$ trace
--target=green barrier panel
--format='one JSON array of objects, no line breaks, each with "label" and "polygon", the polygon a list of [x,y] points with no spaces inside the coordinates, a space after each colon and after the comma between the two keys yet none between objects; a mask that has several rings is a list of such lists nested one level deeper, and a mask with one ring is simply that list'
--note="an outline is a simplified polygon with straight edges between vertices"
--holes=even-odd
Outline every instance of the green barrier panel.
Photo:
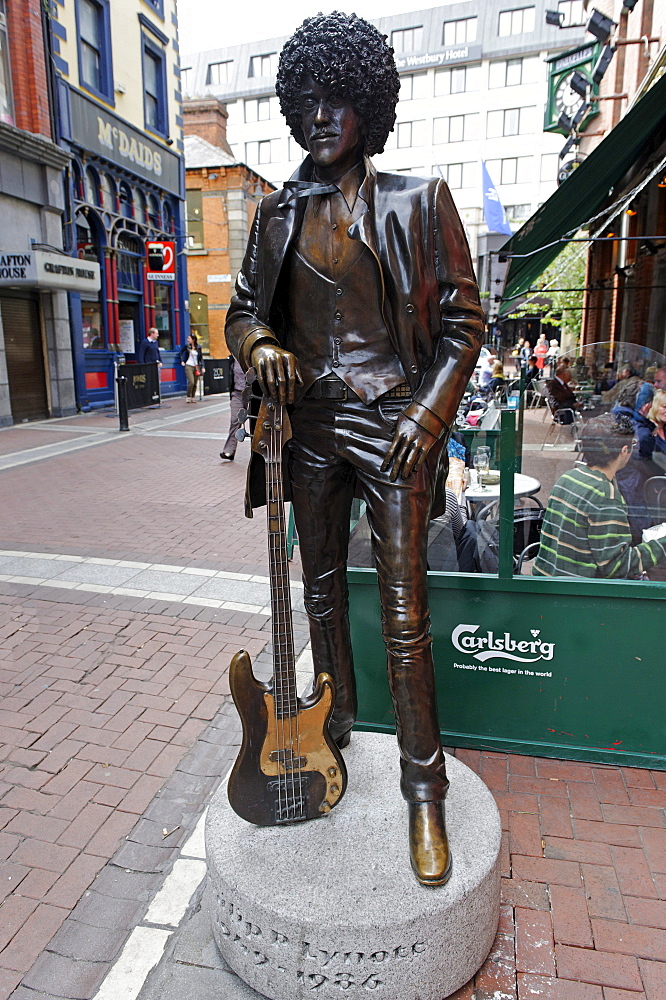
[{"label": "green barrier panel", "polygon": [[[501,478],[499,575],[429,573],[429,588],[439,715],[445,744],[666,770],[666,737],[660,609],[666,593],[666,584],[637,581],[598,581],[512,576],[515,411],[502,412],[501,447],[498,452]],[[386,675],[386,656],[382,638],[376,575],[373,569],[349,569],[350,617],[359,699],[358,729],[395,731]]]},{"label": "green barrier panel", "polygon": [[[440,721],[445,745],[475,747],[534,755],[666,769],[666,728],[664,724],[664,674],[660,613],[666,585],[657,583],[544,580],[526,577],[503,580],[491,575],[466,576],[430,573],[429,586]],[[388,689],[375,570],[349,570],[351,626],[359,697],[359,729],[394,731],[392,709]]]}]

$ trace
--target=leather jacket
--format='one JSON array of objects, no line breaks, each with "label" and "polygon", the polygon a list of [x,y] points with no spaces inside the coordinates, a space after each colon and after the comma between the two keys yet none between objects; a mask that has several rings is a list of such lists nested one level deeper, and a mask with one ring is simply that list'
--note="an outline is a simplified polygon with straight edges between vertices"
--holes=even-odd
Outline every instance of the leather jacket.
[{"label": "leather jacket", "polygon": [[[480,352],[485,324],[467,241],[447,185],[441,180],[376,172],[370,160],[366,159],[366,175],[361,191],[369,209],[348,230],[350,236],[363,242],[377,259],[382,287],[382,310],[389,336],[413,392],[413,401],[404,411],[438,438],[450,428]],[[229,348],[247,371],[253,344],[265,338],[284,343],[288,290],[280,279],[287,250],[299,230],[305,209],[306,198],[292,199],[286,187],[265,197],[257,210],[244,259],[227,316],[226,335]],[[314,165],[308,155],[291,180],[312,180]]]}]

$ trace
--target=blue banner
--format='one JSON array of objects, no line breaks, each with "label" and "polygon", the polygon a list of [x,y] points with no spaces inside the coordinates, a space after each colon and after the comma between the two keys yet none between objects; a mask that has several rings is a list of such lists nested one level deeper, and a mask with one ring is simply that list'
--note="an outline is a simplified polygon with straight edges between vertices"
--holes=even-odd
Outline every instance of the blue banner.
[{"label": "blue banner", "polygon": [[512,236],[512,231],[508,222],[497,191],[491,179],[484,161],[482,161],[483,205],[485,222],[490,233],[502,233]]}]

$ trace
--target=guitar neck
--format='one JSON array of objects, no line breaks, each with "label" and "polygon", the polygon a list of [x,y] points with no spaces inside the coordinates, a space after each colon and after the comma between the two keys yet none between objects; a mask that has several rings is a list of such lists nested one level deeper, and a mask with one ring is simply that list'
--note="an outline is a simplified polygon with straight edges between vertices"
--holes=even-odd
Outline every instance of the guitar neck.
[{"label": "guitar neck", "polygon": [[[266,461],[266,484],[269,572],[271,596],[275,702],[277,714],[281,717],[294,715],[298,712],[292,614],[287,546],[282,461],[282,434],[278,433],[269,454],[264,456]],[[284,407],[277,405],[276,427],[281,431]]]}]

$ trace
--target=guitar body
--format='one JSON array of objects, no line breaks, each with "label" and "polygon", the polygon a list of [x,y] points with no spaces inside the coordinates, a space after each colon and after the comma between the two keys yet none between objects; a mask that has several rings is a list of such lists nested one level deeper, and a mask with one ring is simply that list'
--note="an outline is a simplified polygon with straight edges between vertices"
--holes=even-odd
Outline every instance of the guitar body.
[{"label": "guitar body", "polygon": [[282,716],[277,712],[273,681],[265,685],[254,677],[248,652],[241,651],[233,657],[230,669],[231,692],[243,726],[242,746],[228,782],[229,802],[235,812],[247,821],[263,827],[312,819],[327,814],[340,800],[346,786],[346,769],[340,751],[329,735],[328,724],[333,707],[334,693],[333,681],[328,674],[320,673],[313,693],[306,699],[297,698],[297,713]]}]

